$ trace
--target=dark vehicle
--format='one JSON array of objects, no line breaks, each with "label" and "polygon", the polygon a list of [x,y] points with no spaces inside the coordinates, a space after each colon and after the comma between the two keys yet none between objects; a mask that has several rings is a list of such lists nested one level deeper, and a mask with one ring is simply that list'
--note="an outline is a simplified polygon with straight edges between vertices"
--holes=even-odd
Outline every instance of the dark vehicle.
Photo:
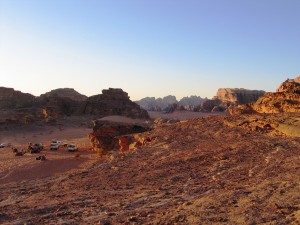
[{"label": "dark vehicle", "polygon": [[35,144],[32,146],[33,145],[29,145],[28,149],[30,150],[30,153],[39,153],[42,149],[43,151],[43,145],[41,143],[37,143]]}]

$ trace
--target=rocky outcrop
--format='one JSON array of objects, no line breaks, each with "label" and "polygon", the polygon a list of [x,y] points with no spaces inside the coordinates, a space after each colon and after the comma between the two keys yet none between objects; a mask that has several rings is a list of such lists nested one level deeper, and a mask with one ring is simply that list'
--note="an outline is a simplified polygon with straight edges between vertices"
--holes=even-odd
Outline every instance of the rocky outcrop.
[{"label": "rocky outcrop", "polygon": [[126,116],[132,118],[139,118],[148,119],[149,116],[146,110],[140,108],[140,106],[130,100],[128,94],[121,89],[114,89],[110,88],[107,90],[103,90],[101,94],[89,97],[84,104],[83,113],[91,115],[96,115],[100,117],[103,117],[111,115],[115,115]]},{"label": "rocky outcrop", "polygon": [[300,84],[293,79],[288,79],[280,85],[275,93],[267,93],[260,98],[254,103],[239,107],[231,109],[230,112],[232,114],[237,114],[260,113],[269,113],[292,112],[300,112]]},{"label": "rocky outcrop", "polygon": [[300,76],[299,76],[295,78],[294,81],[298,83],[300,83]]},{"label": "rocky outcrop", "polygon": [[40,95],[40,98],[55,97],[67,98],[72,100],[75,101],[83,101],[87,100],[88,97],[84,95],[81,94],[72,88],[58,88],[60,89],[51,90],[51,91],[44,94]]},{"label": "rocky outcrop", "polygon": [[[93,132],[89,134],[89,138],[91,142],[92,146],[94,150],[99,151],[103,153],[113,150],[118,150],[120,146],[119,142],[124,145],[125,145],[130,142],[125,138],[121,138],[119,139],[120,136],[125,135],[136,133],[140,133],[145,131],[149,129],[147,127],[135,124],[115,122],[109,121],[96,120],[95,122],[94,120]],[[126,147],[122,147],[124,148],[121,150],[126,150],[128,149],[123,149]],[[131,139],[130,143],[130,145],[132,141]]]},{"label": "rocky outcrop", "polygon": [[263,113],[269,113],[290,112],[300,112],[300,83],[293,81],[288,80],[283,83],[280,87],[277,92],[273,93],[268,93],[261,97],[257,102],[252,105],[252,107],[256,112]]}]

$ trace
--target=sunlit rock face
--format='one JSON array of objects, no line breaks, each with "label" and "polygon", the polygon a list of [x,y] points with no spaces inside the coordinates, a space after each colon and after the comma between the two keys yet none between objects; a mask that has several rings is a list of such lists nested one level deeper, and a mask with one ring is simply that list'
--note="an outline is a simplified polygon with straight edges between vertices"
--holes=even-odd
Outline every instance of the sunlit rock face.
[{"label": "sunlit rock face", "polygon": [[[295,79],[288,79],[279,86],[276,92],[272,93],[267,93],[261,97],[254,103],[243,106],[238,107],[231,110],[230,111],[231,114],[246,114],[250,112],[253,113],[270,113],[293,112],[300,112],[300,83],[296,82]],[[299,76],[297,79],[298,80]]]}]

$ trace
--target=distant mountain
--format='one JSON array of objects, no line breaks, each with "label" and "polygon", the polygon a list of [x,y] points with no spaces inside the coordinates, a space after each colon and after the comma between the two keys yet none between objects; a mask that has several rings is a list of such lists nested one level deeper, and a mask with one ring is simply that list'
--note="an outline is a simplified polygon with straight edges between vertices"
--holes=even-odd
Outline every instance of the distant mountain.
[{"label": "distant mountain", "polygon": [[189,97],[183,97],[178,103],[178,105],[183,106],[197,106],[199,105],[206,100],[208,99],[206,98],[204,98],[204,99],[199,96],[193,96],[193,95]]},{"label": "distant mountain", "polygon": [[[242,88],[219,88],[217,92],[216,96],[211,99],[203,98],[193,95],[189,97],[183,97],[181,100],[177,101],[176,97],[171,95],[161,98],[147,97],[135,102],[138,104],[144,109],[151,111],[159,111],[172,112],[177,109],[180,110],[194,111],[209,112],[222,112],[227,111],[228,108],[243,104],[254,102],[260,97],[265,94],[265,91],[259,90],[250,90]],[[300,79],[299,77],[295,79]]]},{"label": "distant mountain", "polygon": [[161,111],[166,109],[175,104],[176,104],[177,107],[182,107],[187,110],[193,110],[194,107],[199,106],[202,102],[206,100],[206,98],[204,99],[199,96],[195,96],[185,97],[178,101],[177,101],[176,97],[172,95],[169,95],[162,98],[148,97],[147,97],[135,102],[138,104],[143,108],[150,111]]}]

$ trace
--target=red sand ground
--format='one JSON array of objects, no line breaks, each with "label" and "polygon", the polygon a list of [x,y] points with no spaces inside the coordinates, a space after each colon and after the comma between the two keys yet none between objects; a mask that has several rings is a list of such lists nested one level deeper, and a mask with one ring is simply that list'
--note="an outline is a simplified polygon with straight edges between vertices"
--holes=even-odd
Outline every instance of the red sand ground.
[{"label": "red sand ground", "polygon": [[[6,148],[0,149],[0,183],[16,182],[30,180],[50,176],[72,170],[82,168],[85,164],[92,163],[97,159],[96,153],[90,150],[91,145],[88,139],[88,134],[92,131],[91,129],[75,124],[71,126],[65,126],[61,125],[57,126],[47,126],[31,128],[26,128],[3,131],[0,132],[0,143],[10,143],[19,150],[26,149],[29,142],[36,143],[42,143],[44,146],[44,150],[39,154],[32,154],[28,153],[20,157],[15,157],[10,148]],[[160,112],[149,112],[149,114],[152,119],[161,118],[176,119],[183,120],[209,116],[213,114],[195,112],[177,111],[173,113],[167,114]],[[62,148],[57,151],[50,151],[49,147],[52,140],[59,140],[64,142],[77,144],[79,148],[80,159],[74,157],[75,154],[67,152],[66,148]],[[138,119],[133,119],[120,116],[108,116],[101,119],[117,122],[138,123],[148,123],[151,122]],[[35,160],[36,156],[46,154],[47,161],[43,161]],[[216,113],[215,115],[220,115]]]}]

